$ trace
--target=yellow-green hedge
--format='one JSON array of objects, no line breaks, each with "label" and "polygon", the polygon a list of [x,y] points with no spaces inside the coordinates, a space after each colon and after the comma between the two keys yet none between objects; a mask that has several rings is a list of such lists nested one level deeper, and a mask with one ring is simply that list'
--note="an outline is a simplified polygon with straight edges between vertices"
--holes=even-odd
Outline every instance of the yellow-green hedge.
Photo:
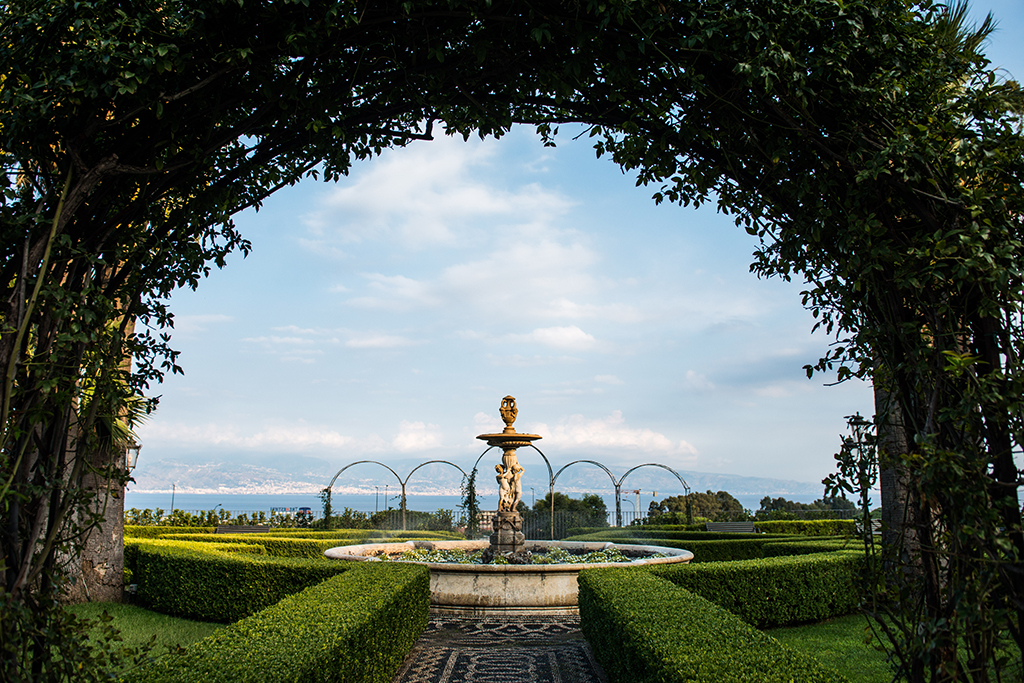
[{"label": "yellow-green hedge", "polygon": [[297,538],[271,535],[266,533],[256,533],[254,534],[219,534],[213,535],[191,534],[171,534],[161,537],[165,539],[205,543],[227,542],[260,545],[266,548],[267,554],[274,557],[292,557],[321,558],[326,550],[335,547],[362,543],[360,539],[344,538]]},{"label": "yellow-green hedge", "polygon": [[124,525],[124,534],[125,538],[157,538],[172,534],[214,534],[216,527],[190,527],[156,526]]}]

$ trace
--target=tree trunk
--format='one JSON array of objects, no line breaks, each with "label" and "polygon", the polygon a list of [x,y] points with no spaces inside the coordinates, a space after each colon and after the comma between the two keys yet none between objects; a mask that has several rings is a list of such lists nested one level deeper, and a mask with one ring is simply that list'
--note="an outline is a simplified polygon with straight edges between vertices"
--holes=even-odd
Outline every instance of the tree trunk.
[{"label": "tree trunk", "polygon": [[901,456],[907,453],[909,443],[899,406],[889,389],[882,373],[876,371],[873,383],[876,419],[876,445],[879,462],[879,478],[883,524],[882,541],[887,557],[894,557],[893,553],[901,553],[905,559],[916,548],[916,536],[909,503],[908,474],[901,464]]}]

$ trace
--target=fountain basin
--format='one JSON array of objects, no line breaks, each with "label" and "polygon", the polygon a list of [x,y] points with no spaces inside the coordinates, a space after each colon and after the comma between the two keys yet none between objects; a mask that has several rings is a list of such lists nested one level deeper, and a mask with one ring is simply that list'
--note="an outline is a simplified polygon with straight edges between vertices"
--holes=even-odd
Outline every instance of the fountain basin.
[{"label": "fountain basin", "polygon": [[[665,557],[641,557],[628,563],[496,565],[417,562],[427,566],[430,571],[431,610],[439,613],[469,615],[503,614],[508,615],[542,613],[556,615],[578,613],[578,572],[585,568],[609,567],[628,568],[658,564],[687,563],[694,557],[690,551],[658,546],[620,544],[596,542],[546,541],[526,541],[526,550],[536,553],[559,547],[570,552],[590,552],[614,548],[628,556],[639,556],[660,553]],[[459,549],[470,553],[490,547],[487,540],[470,541],[416,541],[345,546],[328,549],[324,553],[328,558],[349,561],[381,561],[375,556],[382,553],[392,555],[419,548],[443,550]]]}]

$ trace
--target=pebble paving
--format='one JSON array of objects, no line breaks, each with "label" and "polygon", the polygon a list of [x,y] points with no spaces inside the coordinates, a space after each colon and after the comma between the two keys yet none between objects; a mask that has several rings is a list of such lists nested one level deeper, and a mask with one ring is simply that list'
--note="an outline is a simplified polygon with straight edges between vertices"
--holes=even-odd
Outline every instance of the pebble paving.
[{"label": "pebble paving", "polygon": [[579,628],[579,616],[460,617],[432,615],[427,628],[391,683],[607,683],[604,676]]}]

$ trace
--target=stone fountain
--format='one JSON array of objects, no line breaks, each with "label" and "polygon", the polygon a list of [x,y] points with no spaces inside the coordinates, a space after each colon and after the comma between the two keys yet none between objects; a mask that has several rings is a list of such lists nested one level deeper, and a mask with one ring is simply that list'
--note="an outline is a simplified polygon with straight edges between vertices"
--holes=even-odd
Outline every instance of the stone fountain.
[{"label": "stone fountain", "polygon": [[517,433],[513,426],[518,414],[515,397],[507,396],[502,399],[499,413],[506,426],[501,433],[478,435],[478,439],[485,441],[489,446],[498,447],[503,450],[502,463],[495,466],[499,495],[498,511],[492,519],[493,532],[490,537],[490,546],[482,558],[486,564],[499,555],[513,564],[530,564],[531,552],[525,549],[525,537],[523,533],[523,519],[517,508],[522,499],[522,477],[524,470],[519,464],[516,452],[518,448],[528,446],[534,441],[543,438],[538,435]]},{"label": "stone fountain", "polygon": [[[526,540],[523,533],[523,519],[517,508],[522,498],[522,476],[524,471],[517,459],[516,450],[540,439],[539,435],[517,433],[512,426],[518,414],[515,398],[507,396],[502,399],[500,414],[506,426],[501,433],[479,435],[488,445],[503,448],[502,462],[495,467],[499,493],[498,510],[492,519],[493,531],[489,540],[445,541],[410,541],[403,543],[382,543],[332,548],[324,552],[328,558],[349,561],[380,561],[383,556],[396,557],[412,549],[482,551],[484,563],[500,556],[507,564],[467,564],[423,562],[430,569],[431,611],[444,613],[480,615],[493,614],[577,614],[577,575],[582,569],[600,567],[635,567],[653,564],[687,563],[694,557],[690,551],[666,547],[606,543]],[[556,548],[576,554],[604,550],[616,549],[635,560],[627,563],[561,564],[531,564],[532,554],[551,551]]]}]

